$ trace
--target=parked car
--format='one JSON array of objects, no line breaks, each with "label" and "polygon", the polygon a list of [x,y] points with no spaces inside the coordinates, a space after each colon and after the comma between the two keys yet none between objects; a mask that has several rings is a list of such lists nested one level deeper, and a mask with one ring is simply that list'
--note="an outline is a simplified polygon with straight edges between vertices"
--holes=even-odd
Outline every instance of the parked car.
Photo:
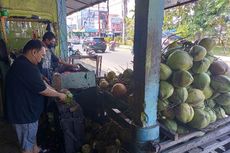
[{"label": "parked car", "polygon": [[101,51],[104,53],[107,47],[106,43],[103,37],[88,37],[90,38],[86,38],[83,42],[82,46],[83,50],[87,52],[92,50],[96,52]]}]

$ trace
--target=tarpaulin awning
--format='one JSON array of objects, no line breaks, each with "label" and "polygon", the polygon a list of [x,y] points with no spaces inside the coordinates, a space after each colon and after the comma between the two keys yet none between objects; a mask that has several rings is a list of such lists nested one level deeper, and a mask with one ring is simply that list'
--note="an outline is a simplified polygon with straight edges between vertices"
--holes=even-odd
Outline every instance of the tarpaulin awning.
[{"label": "tarpaulin awning", "polygon": [[66,5],[67,15],[69,15],[75,12],[79,11],[83,9],[94,5],[102,2],[104,2],[107,0],[66,0]]},{"label": "tarpaulin awning", "polygon": [[37,16],[41,19],[46,19],[55,22],[57,22],[57,4],[56,0],[0,0],[0,8],[3,8],[8,10],[10,16],[26,17],[30,18],[33,16]]}]

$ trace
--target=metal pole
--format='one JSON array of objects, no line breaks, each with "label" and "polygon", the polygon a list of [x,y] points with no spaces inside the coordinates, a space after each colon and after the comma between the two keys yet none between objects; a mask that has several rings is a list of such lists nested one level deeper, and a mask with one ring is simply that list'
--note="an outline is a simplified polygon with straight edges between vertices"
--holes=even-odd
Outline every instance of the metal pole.
[{"label": "metal pole", "polygon": [[59,31],[59,38],[61,53],[61,57],[65,59],[69,56],[68,55],[67,52],[68,54],[67,39],[67,34],[66,13],[66,4],[65,0],[59,0],[61,1],[57,1],[58,7],[58,23],[60,28]]},{"label": "metal pole", "polygon": [[100,4],[98,4],[98,35],[100,38],[101,34],[100,21]]},{"label": "metal pole", "polygon": [[159,74],[161,55],[161,46],[162,32],[163,18],[164,0],[135,0],[135,25],[134,48],[134,75],[135,85],[134,100],[135,112],[137,112],[138,119],[137,123],[140,127],[135,129],[135,153],[141,153],[152,152],[152,145],[148,142],[158,141],[159,135],[159,127],[157,121],[157,105],[159,86]]},{"label": "metal pole", "polygon": [[122,30],[122,43],[125,44],[126,42],[126,24],[127,10],[127,0],[122,0],[122,15],[123,19]]},{"label": "metal pole", "polygon": [[106,27],[108,32],[109,32],[109,13],[110,15],[109,11],[110,13],[109,6],[109,0],[107,0],[107,23]]}]

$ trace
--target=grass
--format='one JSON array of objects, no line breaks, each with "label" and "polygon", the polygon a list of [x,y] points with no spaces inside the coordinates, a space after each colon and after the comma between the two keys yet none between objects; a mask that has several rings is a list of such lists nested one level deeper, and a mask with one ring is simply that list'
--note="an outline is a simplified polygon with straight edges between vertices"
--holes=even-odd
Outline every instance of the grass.
[{"label": "grass", "polygon": [[224,47],[222,46],[217,46],[212,50],[214,54],[214,55],[223,56],[229,56],[230,58],[230,49],[229,45],[225,51],[224,52]]}]

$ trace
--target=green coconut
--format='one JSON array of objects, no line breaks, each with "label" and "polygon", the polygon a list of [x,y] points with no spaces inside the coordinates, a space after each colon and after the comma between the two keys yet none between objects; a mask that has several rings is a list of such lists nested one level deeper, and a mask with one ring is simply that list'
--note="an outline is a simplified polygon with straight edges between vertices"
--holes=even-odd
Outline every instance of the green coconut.
[{"label": "green coconut", "polygon": [[202,91],[198,89],[190,89],[188,92],[188,97],[186,101],[186,103],[191,104],[189,105],[193,105],[192,106],[204,101],[205,99],[205,97]]},{"label": "green coconut", "polygon": [[164,57],[167,59],[173,52],[178,51],[182,51],[182,47],[180,46],[176,47],[172,47],[168,48],[166,52],[164,53]]},{"label": "green coconut", "polygon": [[106,80],[110,82],[111,81],[116,78],[116,73],[113,71],[109,71],[111,72],[108,72],[106,76]]},{"label": "green coconut", "polygon": [[225,106],[230,105],[230,92],[222,94],[221,94],[214,99],[215,103],[220,104],[218,105]]},{"label": "green coconut", "polygon": [[175,108],[174,110],[176,118],[181,122],[183,123],[187,123],[191,121],[194,115],[194,111],[193,109],[189,104],[185,103],[182,103],[176,107]]},{"label": "green coconut", "polygon": [[210,66],[211,62],[206,58],[203,59],[203,60],[196,62],[193,63],[192,71],[195,73],[202,73],[207,72]]},{"label": "green coconut", "polygon": [[189,129],[186,128],[180,125],[177,125],[177,133],[180,134],[188,134],[190,132]]},{"label": "green coconut", "polygon": [[199,89],[203,90],[205,87],[209,86],[209,85],[211,81],[211,80],[208,74],[204,73],[199,73],[201,74],[197,74],[193,76],[194,80],[192,84],[193,87]]},{"label": "green coconut", "polygon": [[199,61],[203,60],[206,55],[207,52],[205,48],[201,46],[197,45],[196,45],[192,47],[189,53],[191,53],[189,54],[193,57],[193,61]]},{"label": "green coconut", "polygon": [[213,99],[209,99],[205,101],[205,103],[208,107],[213,108],[214,108],[216,104],[214,100]]},{"label": "green coconut", "polygon": [[159,96],[161,100],[162,99],[163,100],[168,98],[172,95],[174,90],[173,86],[169,83],[165,81],[161,81],[160,84]]},{"label": "green coconut", "polygon": [[216,121],[217,117],[215,112],[212,108],[208,107],[205,107],[204,111],[205,110],[207,112],[210,117],[210,123],[212,123]]},{"label": "green coconut", "polygon": [[185,102],[188,96],[188,92],[186,88],[184,87],[180,88],[174,88],[174,91],[171,97],[169,98],[170,102],[174,103],[173,104],[173,105],[177,105],[181,103]]},{"label": "green coconut", "polygon": [[125,70],[124,69],[123,76],[123,77],[129,79],[133,77],[133,70],[128,68]]},{"label": "green coconut", "polygon": [[177,124],[174,120],[168,119],[165,119],[161,120],[161,122],[168,130],[172,132],[176,132],[177,130]]},{"label": "green coconut", "polygon": [[212,97],[213,93],[213,89],[209,86],[205,87],[202,91],[205,97],[205,99],[208,99]]},{"label": "green coconut", "polygon": [[230,105],[225,105],[227,106],[222,106],[222,107],[227,115],[230,115]]},{"label": "green coconut", "polygon": [[210,121],[210,117],[208,113],[206,111],[199,109],[195,109],[194,112],[194,116],[191,122],[187,123],[192,127],[195,128],[200,129],[204,128],[208,126]]},{"label": "green coconut", "polygon": [[217,118],[218,119],[222,119],[226,117],[226,114],[223,108],[219,106],[217,106],[213,108],[216,114]]},{"label": "green coconut", "polygon": [[157,105],[158,111],[162,111],[168,108],[169,104],[170,103],[166,100],[162,100],[158,99],[158,104]]},{"label": "green coconut", "polygon": [[228,66],[224,61],[220,60],[217,60],[215,61],[211,64],[209,69],[213,76],[214,75],[223,75],[227,72],[228,68]]},{"label": "green coconut", "polygon": [[166,63],[171,69],[176,70],[188,70],[192,67],[193,63],[192,57],[186,52],[184,51],[176,51],[171,54],[169,56],[167,60],[167,63]]},{"label": "green coconut", "polygon": [[225,71],[225,76],[229,77],[230,79],[230,67],[228,65],[228,68],[226,72]]},{"label": "green coconut", "polygon": [[105,79],[101,79],[99,83],[99,87],[102,89],[107,89],[109,85],[109,84]]},{"label": "green coconut", "polygon": [[175,71],[177,72],[173,73],[173,76],[172,81],[174,86],[177,87],[186,87],[190,85],[193,81],[194,80],[192,75],[187,71],[183,70],[179,71]]},{"label": "green coconut", "polygon": [[172,71],[169,66],[168,66],[165,64],[161,63],[160,66],[160,80],[166,80],[171,76],[172,72]]},{"label": "green coconut", "polygon": [[175,114],[172,108],[167,108],[169,109],[166,109],[160,112],[160,114],[164,117],[168,119],[174,119],[175,118]]},{"label": "green coconut", "polygon": [[211,82],[211,86],[215,91],[216,92],[223,93],[230,92],[230,78],[224,75],[220,75],[212,77]]},{"label": "green coconut", "polygon": [[214,62],[214,60],[218,59],[215,57],[213,52],[211,51],[206,54],[206,58],[212,63]]},{"label": "green coconut", "polygon": [[202,109],[202,111],[205,107],[205,104],[203,100],[202,102],[196,103],[198,104],[194,104],[190,105],[194,108],[192,109]]},{"label": "green coconut", "polygon": [[198,45],[203,46],[207,51],[208,52],[212,50],[215,45],[215,41],[213,39],[209,38],[205,38],[201,39],[198,43]]}]

